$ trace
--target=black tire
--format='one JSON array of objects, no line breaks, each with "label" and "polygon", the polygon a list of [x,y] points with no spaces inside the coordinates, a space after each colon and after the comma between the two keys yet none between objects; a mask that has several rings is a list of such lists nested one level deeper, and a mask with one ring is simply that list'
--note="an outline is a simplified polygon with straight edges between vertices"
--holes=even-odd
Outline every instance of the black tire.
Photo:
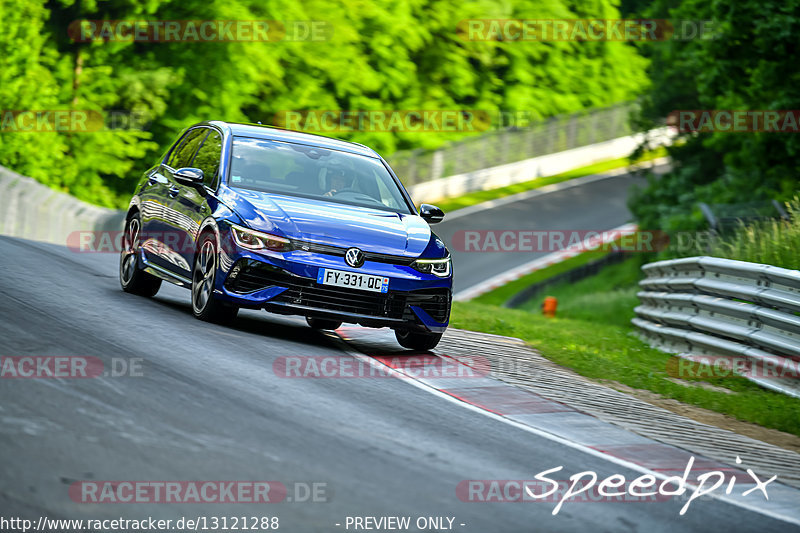
[{"label": "black tire", "polygon": [[306,317],[306,320],[309,326],[314,329],[325,330],[335,330],[339,328],[343,322],[330,319],[325,319],[309,317]]},{"label": "black tire", "polygon": [[395,329],[395,335],[397,340],[400,345],[406,348],[421,351],[427,351],[436,347],[442,337],[442,333],[436,333],[420,332],[403,329]]},{"label": "black tire", "polygon": [[216,240],[213,234],[207,233],[201,236],[192,271],[192,284],[191,289],[193,314],[198,319],[210,322],[222,324],[229,323],[235,319],[240,309],[236,306],[222,301],[214,297],[213,291],[216,275],[216,268],[218,256]]},{"label": "black tire", "polygon": [[129,216],[126,222],[123,236],[119,267],[119,279],[122,290],[129,293],[147,297],[152,297],[157,293],[163,280],[141,270],[138,266],[138,256],[140,244],[141,220],[139,213],[135,212]]}]

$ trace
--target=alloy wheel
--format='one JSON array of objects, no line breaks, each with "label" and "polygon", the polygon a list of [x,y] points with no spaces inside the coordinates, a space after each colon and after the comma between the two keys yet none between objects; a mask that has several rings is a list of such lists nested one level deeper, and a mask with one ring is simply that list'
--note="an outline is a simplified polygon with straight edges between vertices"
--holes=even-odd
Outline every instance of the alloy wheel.
[{"label": "alloy wheel", "polygon": [[206,306],[211,296],[213,289],[216,260],[216,256],[213,242],[209,240],[203,244],[194,270],[192,287],[193,299],[193,304],[197,312],[201,312]]}]

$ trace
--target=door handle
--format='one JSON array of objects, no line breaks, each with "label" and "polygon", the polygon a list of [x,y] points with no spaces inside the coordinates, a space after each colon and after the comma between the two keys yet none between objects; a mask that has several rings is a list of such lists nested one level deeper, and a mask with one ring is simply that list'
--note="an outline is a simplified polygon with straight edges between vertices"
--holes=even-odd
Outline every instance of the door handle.
[{"label": "door handle", "polygon": [[179,194],[180,190],[179,188],[174,186],[170,186],[168,193],[170,197],[174,198]]}]

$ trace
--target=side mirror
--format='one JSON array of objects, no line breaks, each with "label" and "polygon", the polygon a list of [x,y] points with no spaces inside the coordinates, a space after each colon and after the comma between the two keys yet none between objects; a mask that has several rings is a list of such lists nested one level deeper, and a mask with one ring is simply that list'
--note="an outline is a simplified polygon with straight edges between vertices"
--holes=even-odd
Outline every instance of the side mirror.
[{"label": "side mirror", "polygon": [[419,215],[430,224],[433,224],[441,222],[445,216],[443,211],[439,208],[433,205],[427,204],[421,204],[420,206]]},{"label": "side mirror", "polygon": [[177,169],[173,175],[176,180],[184,184],[193,185],[202,184],[205,175],[201,169],[189,167],[182,167],[184,168]]}]

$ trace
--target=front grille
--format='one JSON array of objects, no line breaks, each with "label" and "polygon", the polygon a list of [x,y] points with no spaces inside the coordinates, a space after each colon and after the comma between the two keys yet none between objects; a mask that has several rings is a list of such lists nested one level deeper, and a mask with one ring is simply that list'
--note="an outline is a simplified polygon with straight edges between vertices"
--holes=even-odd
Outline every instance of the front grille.
[{"label": "front grille", "polygon": [[444,322],[448,318],[450,306],[450,290],[445,288],[437,289],[425,289],[407,292],[397,292],[379,293],[317,284],[315,280],[293,275],[279,268],[252,260],[240,260],[234,267],[225,284],[227,289],[237,293],[249,293],[272,286],[287,287],[286,291],[275,297],[272,302],[309,307],[325,310],[344,312],[383,318],[402,319],[408,305],[418,306],[439,322]]},{"label": "front grille", "polygon": [[[305,241],[293,240],[292,243],[294,249],[335,256],[344,257],[348,248],[344,248]],[[364,255],[366,261],[403,265],[411,265],[416,259],[402,256],[363,251]]]},{"label": "front grille", "polygon": [[272,301],[327,310],[344,312],[393,319],[401,319],[405,306],[404,298],[394,293],[378,293],[335,287],[312,285],[298,286],[291,286]]}]

